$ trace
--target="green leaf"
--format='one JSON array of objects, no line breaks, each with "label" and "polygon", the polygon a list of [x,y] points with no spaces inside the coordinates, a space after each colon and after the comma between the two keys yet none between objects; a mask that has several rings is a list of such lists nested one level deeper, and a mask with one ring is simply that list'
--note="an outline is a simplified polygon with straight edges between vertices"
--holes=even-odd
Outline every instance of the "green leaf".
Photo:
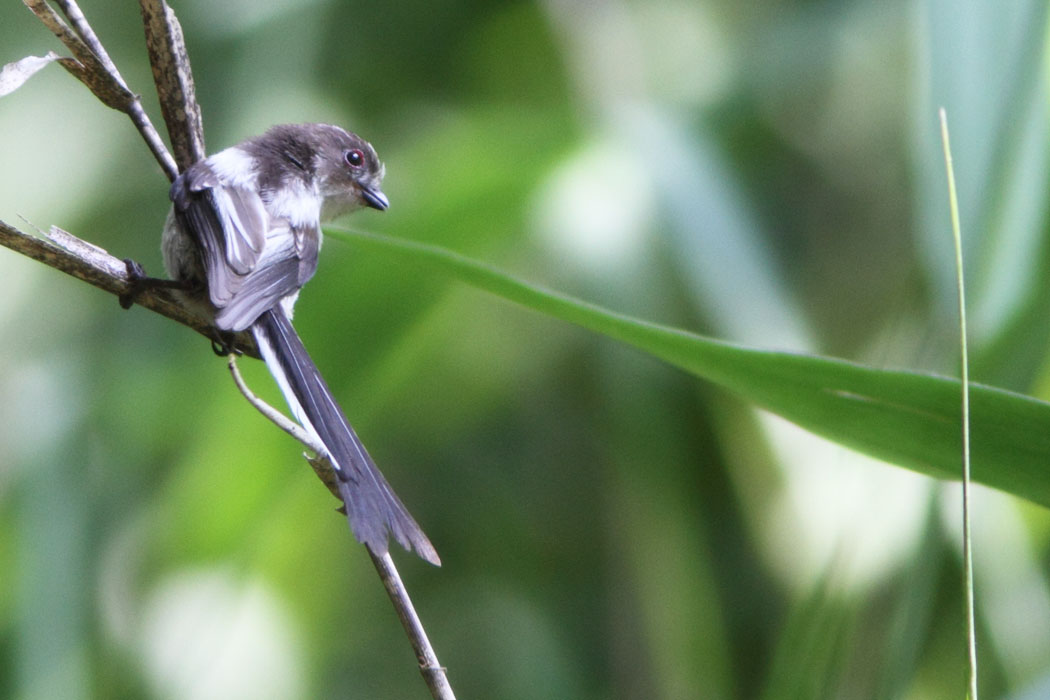
[{"label": "green leaf", "polygon": [[[441,248],[415,242],[338,229],[326,229],[331,235],[374,250],[396,254],[430,270],[442,273],[526,307],[620,340],[733,392],[758,406],[781,416],[818,435],[877,458],[940,479],[957,479],[961,474],[960,382],[956,379],[924,373],[874,368],[833,358],[753,349],[622,315],[516,279],[492,267]],[[972,470],[976,481],[1050,507],[1050,404],[1023,395],[983,385],[971,384]]]}]

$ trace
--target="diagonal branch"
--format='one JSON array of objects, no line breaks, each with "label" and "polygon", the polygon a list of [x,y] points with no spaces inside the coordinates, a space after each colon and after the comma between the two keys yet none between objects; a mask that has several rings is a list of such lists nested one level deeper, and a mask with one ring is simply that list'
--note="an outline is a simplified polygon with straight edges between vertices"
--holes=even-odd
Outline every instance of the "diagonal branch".
[{"label": "diagonal branch", "polygon": [[389,552],[379,555],[366,547],[374,565],[394,606],[416,654],[421,674],[432,695],[435,700],[455,700],[455,695],[447,678],[446,670],[440,663],[411,601]]},{"label": "diagonal branch", "polygon": [[[30,235],[0,220],[0,245],[27,256],[112,294],[119,296],[135,292],[128,279],[125,262],[116,258],[103,249],[53,226],[45,239]],[[136,294],[135,300],[137,304],[193,329],[210,339],[218,338],[219,332],[205,312],[176,291],[170,289],[147,287]],[[259,356],[252,336],[248,333],[239,333],[233,340],[232,347],[237,351],[255,357]]]},{"label": "diagonal branch", "polygon": [[138,96],[131,91],[104,49],[74,0],[55,0],[74,26],[73,30],[45,0],[23,0],[26,5],[42,22],[72,53],[75,58],[63,58],[58,61],[64,68],[87,86],[104,104],[129,116],[153,153],[169,180],[174,180],[178,173],[176,164],[142,107]]}]

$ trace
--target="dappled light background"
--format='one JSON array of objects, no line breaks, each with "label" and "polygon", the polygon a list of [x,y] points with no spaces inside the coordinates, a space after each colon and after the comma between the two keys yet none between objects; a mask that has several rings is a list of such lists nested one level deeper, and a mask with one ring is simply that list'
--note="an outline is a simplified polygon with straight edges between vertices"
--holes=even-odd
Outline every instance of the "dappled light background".
[{"label": "dappled light background", "polygon": [[[1050,399],[1050,252],[1047,234],[1046,10],[1043,2],[622,0],[482,3],[170,0],[187,36],[210,153],[285,121],[331,121],[369,138],[387,166],[388,213],[359,212],[345,226],[445,246],[530,280],[621,312],[748,345],[838,356],[874,365],[958,373],[954,267],[936,109],[948,108],[963,217],[975,379]],[[966,674],[958,490],[829,444],[636,351],[331,238],[296,310],[298,329],[374,457],[442,555],[440,570],[399,551],[393,553],[453,686],[462,698],[961,698]],[[411,650],[367,558],[293,443],[247,406],[202,337],[4,250],[0,257],[0,696],[18,698],[425,698]],[[25,228],[55,224],[158,273],[168,184],[130,124],[54,65],[0,101],[0,218]],[[991,697],[1036,698],[1050,693],[1050,519],[1042,508],[978,488],[974,515],[981,689]],[[83,0],[84,12],[159,126],[138,12],[134,4]],[[0,64],[61,47],[18,2],[0,8]],[[265,368],[241,363],[253,388],[279,406]]]}]

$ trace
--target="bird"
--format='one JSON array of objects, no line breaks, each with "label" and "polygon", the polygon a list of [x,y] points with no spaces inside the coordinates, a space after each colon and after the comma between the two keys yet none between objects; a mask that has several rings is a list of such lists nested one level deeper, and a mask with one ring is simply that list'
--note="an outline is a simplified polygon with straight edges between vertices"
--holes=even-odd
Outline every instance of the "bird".
[{"label": "bird", "polygon": [[380,186],[386,170],[371,144],[356,134],[333,124],[283,124],[192,164],[176,177],[169,191],[172,206],[165,224],[161,247],[166,272],[212,314],[215,327],[224,334],[249,330],[296,420],[324,446],[335,472],[336,484],[354,537],[377,555],[387,554],[389,537],[432,564],[441,565],[435,548],[387,482],[350,424],[292,324],[293,309],[301,288],[315,274],[322,241],[321,224],[364,207],[385,212],[390,203]]}]

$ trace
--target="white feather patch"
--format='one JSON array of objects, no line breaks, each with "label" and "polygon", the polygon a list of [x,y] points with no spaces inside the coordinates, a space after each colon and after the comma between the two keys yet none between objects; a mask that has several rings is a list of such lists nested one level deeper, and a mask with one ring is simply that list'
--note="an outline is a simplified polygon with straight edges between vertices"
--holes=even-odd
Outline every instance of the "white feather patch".
[{"label": "white feather patch", "polygon": [[252,190],[256,189],[257,175],[254,159],[246,152],[235,145],[209,157],[206,161],[223,184]]},{"label": "white feather patch", "polygon": [[306,415],[305,411],[295,395],[290,383],[283,371],[274,349],[266,335],[265,331],[260,330],[257,326],[252,326],[252,332],[265,363],[278,385],[296,421],[309,432],[317,443],[323,444],[322,440]]}]

